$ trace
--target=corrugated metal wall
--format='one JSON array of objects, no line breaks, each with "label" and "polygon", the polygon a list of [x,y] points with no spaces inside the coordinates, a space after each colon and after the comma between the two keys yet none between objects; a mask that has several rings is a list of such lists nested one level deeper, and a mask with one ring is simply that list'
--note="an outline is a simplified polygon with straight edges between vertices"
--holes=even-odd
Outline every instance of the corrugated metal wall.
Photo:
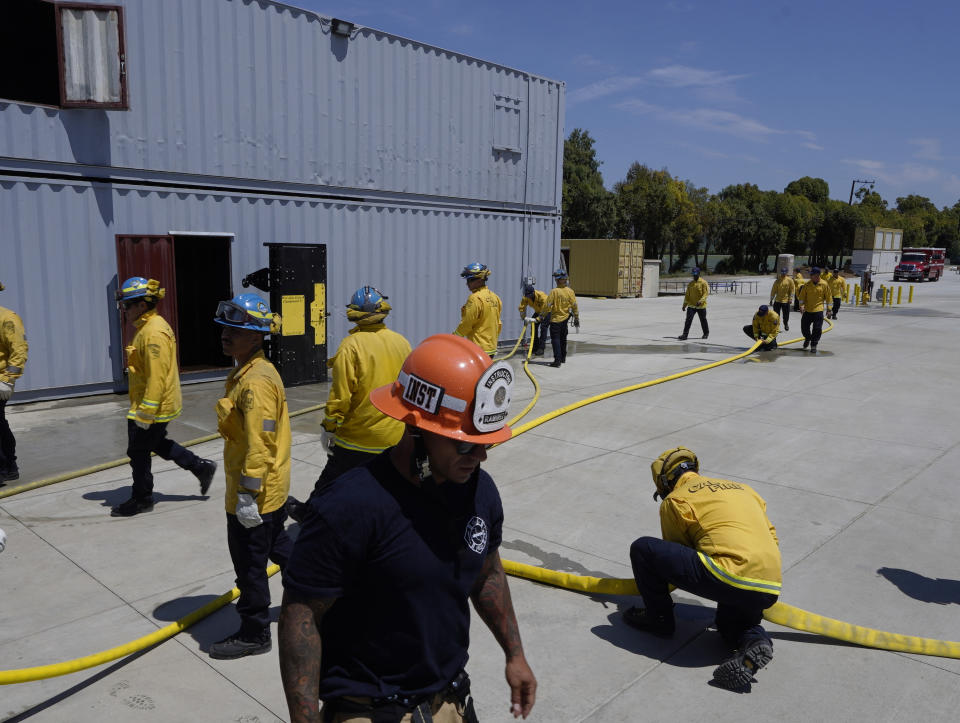
[{"label": "corrugated metal wall", "polygon": [[59,110],[0,101],[0,157],[123,168],[227,178],[258,179],[265,184],[293,183],[354,190],[356,196],[375,191],[522,205],[549,212],[559,210],[561,196],[563,84],[366,28],[349,40],[329,34],[329,25],[312,14],[262,0],[97,0],[122,3],[125,10],[129,111]]},{"label": "corrugated metal wall", "polygon": [[[18,391],[108,384],[116,378],[120,349],[118,320],[112,296],[116,281],[115,234],[162,234],[172,231],[235,233],[231,262],[234,292],[240,292],[240,278],[268,263],[263,242],[327,243],[328,253],[329,344],[333,350],[349,328],[343,310],[352,290],[365,283],[376,285],[389,295],[394,308],[389,324],[415,343],[432,333],[453,331],[468,291],[458,275],[464,264],[479,258],[494,270],[489,286],[504,299],[504,340],[520,334],[520,321],[515,309],[520,297],[520,277],[528,270],[548,281],[558,253],[560,219],[461,210],[375,204],[336,203],[262,195],[192,192],[78,182],[0,181],[0,216],[3,220],[3,305],[18,311],[24,320],[30,344],[30,357]],[[212,317],[214,309],[180,310]]]}]

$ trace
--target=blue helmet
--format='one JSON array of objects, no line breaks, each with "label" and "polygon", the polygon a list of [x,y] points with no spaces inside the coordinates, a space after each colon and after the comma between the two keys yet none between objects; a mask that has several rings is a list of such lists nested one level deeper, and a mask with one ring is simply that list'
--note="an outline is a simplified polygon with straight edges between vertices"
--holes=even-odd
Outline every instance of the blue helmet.
[{"label": "blue helmet", "polygon": [[768,305],[761,305],[758,310],[758,312],[757,312],[759,316],[764,316],[768,313],[769,309]]},{"label": "blue helmet", "polygon": [[221,301],[218,306],[214,321],[221,325],[257,331],[265,334],[270,333],[274,320],[274,316],[271,312],[269,306],[259,295],[252,293],[244,293],[236,296],[229,301]]},{"label": "blue helmet", "polygon": [[700,268],[699,267],[695,267],[691,270],[691,274],[694,276],[699,276],[701,272]]},{"label": "blue helmet", "polygon": [[357,289],[352,296],[346,308],[356,311],[371,312],[377,312],[382,311],[383,301],[389,298],[377,289],[368,285],[366,285]]},{"label": "blue helmet", "polygon": [[468,280],[480,279],[485,280],[489,277],[491,272],[486,265],[479,262],[472,262],[463,268],[460,274],[460,276]]},{"label": "blue helmet", "polygon": [[533,299],[535,294],[535,286],[532,284],[526,284],[523,289],[524,296],[527,298]]},{"label": "blue helmet", "polygon": [[153,304],[164,296],[165,290],[160,288],[158,281],[151,279],[149,280],[140,276],[135,276],[127,279],[116,292],[115,297],[118,302],[123,303],[138,299],[142,299]]},{"label": "blue helmet", "polygon": [[564,279],[568,278],[568,272],[564,269],[560,268],[553,272],[553,277],[556,279]]}]

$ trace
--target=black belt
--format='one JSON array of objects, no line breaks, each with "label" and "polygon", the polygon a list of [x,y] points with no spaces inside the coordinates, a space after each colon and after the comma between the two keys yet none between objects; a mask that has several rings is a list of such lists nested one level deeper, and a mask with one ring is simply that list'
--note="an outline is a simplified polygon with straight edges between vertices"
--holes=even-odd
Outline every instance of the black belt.
[{"label": "black belt", "polygon": [[409,697],[396,694],[382,698],[348,697],[325,700],[322,710],[325,722],[329,723],[337,713],[346,713],[369,717],[372,723],[399,723],[405,715],[412,713],[414,723],[432,723],[432,705],[438,697],[444,701],[454,701],[462,707],[465,723],[479,723],[470,692],[470,681],[466,671],[461,671],[448,686],[434,695]]}]

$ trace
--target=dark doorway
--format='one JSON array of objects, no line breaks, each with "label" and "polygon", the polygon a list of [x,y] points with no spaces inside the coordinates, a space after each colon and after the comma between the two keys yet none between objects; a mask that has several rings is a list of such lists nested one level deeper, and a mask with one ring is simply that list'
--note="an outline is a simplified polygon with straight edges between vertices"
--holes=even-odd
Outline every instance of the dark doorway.
[{"label": "dark doorway", "polygon": [[175,235],[174,240],[175,271],[177,282],[177,307],[180,311],[176,329],[179,351],[181,373],[231,366],[232,360],[222,353],[219,328],[213,321],[218,303],[233,296],[231,280],[231,237]]}]

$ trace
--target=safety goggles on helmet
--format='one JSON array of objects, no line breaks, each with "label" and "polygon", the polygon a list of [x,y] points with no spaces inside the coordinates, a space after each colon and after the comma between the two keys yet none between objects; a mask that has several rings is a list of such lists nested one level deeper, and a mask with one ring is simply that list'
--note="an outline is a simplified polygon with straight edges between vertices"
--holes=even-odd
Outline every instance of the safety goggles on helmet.
[{"label": "safety goggles on helmet", "polygon": [[651,465],[651,471],[654,482],[657,488],[653,495],[655,501],[659,497],[664,498],[670,493],[681,476],[689,471],[699,472],[699,462],[695,454],[686,447],[678,447],[663,452]]},{"label": "safety goggles on helmet", "polygon": [[490,275],[490,271],[486,265],[479,262],[473,262],[464,267],[459,275],[469,281],[477,279],[487,279]]},{"label": "safety goggles on helmet", "polygon": [[381,302],[389,298],[376,288],[368,285],[360,288],[355,291],[347,307],[349,309],[357,311],[371,312],[380,311]]},{"label": "safety goggles on helmet", "polygon": [[216,323],[227,326],[247,329],[264,333],[270,333],[278,319],[270,310],[266,302],[256,294],[249,293],[237,296],[230,300],[219,302],[214,319]]},{"label": "safety goggles on helmet", "polygon": [[241,324],[247,321],[250,317],[246,309],[238,306],[231,301],[220,301],[215,316],[217,320],[225,321],[234,324]]}]

